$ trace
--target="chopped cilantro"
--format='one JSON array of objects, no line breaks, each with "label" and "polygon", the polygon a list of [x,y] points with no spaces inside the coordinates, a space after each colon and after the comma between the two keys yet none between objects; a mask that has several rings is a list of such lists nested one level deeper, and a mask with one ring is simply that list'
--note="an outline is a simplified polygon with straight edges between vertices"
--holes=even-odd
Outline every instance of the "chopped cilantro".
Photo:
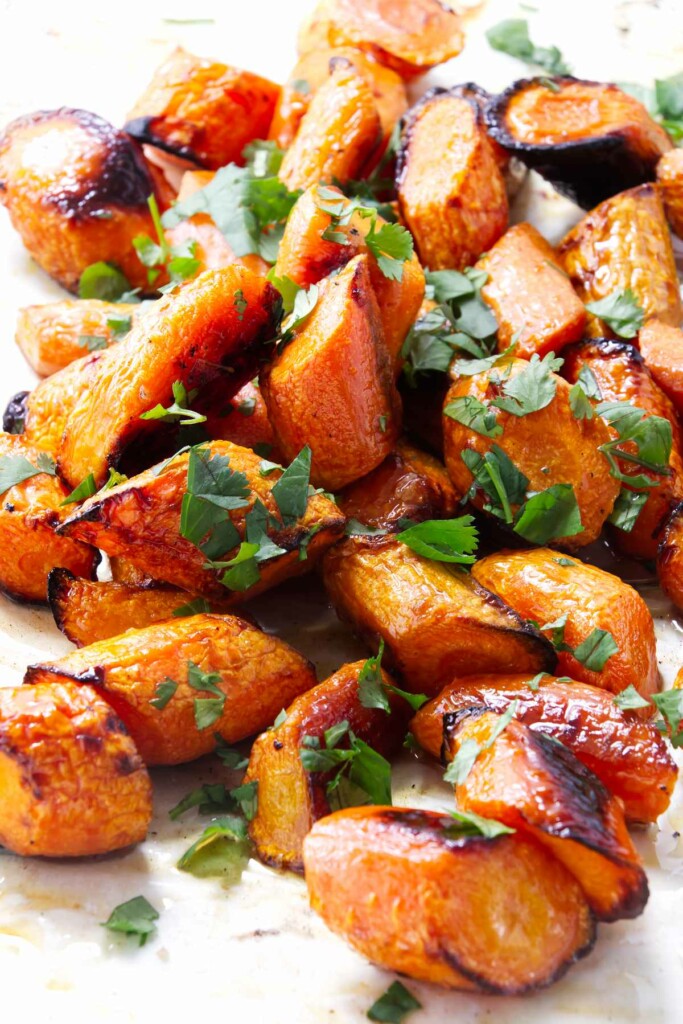
[{"label": "chopped cilantro", "polygon": [[189,660],[188,665],[187,683],[192,688],[201,692],[207,692],[214,695],[209,698],[194,698],[194,713],[196,726],[199,731],[203,731],[216,723],[221,717],[225,708],[226,694],[216,685],[222,681],[221,674],[214,672],[204,673],[193,661]]},{"label": "chopped cilantro", "polygon": [[482,744],[472,738],[466,738],[460,745],[455,757],[451,762],[443,776],[444,781],[457,785],[463,782],[469,774],[479,754],[490,748],[505,729],[515,715],[520,701],[515,700],[499,718],[491,732],[489,739]]},{"label": "chopped cilantro", "polygon": [[276,142],[270,140],[256,139],[249,143],[244,149],[242,155],[246,161],[246,165],[255,178],[269,178],[277,175],[280,169],[284,155],[284,150],[279,147]]},{"label": "chopped cilantro", "polygon": [[561,367],[563,360],[555,357],[553,353],[549,353],[541,360],[536,353],[522,370],[501,384],[502,395],[491,400],[492,405],[516,416],[521,417],[540,410],[548,406],[555,396],[557,384],[553,374]]},{"label": "chopped cilantro", "polygon": [[680,729],[681,721],[683,717],[683,689],[673,689],[652,696],[652,701],[661,713],[665,725],[668,729],[670,741],[675,748],[683,746],[683,733]]},{"label": "chopped cilantro", "polygon": [[180,426],[192,425],[206,422],[207,417],[190,409],[189,404],[197,395],[197,390],[193,390],[188,393],[183,383],[179,379],[172,384],[173,404],[168,407],[158,404],[153,408],[140,415],[141,420],[161,420],[168,423],[178,419]]},{"label": "chopped cilantro", "polygon": [[465,396],[457,397],[448,403],[443,410],[444,415],[462,424],[483,436],[495,438],[503,434],[503,429],[496,419],[496,413],[490,406],[483,403],[474,396],[467,395]]},{"label": "chopped cilantro", "polygon": [[372,1005],[367,1012],[367,1016],[371,1021],[380,1022],[388,1022],[388,1024],[401,1024],[407,1015],[416,1010],[422,1009],[422,1005],[400,981],[394,981],[385,992]]},{"label": "chopped cilantro", "polygon": [[[301,763],[305,770],[312,773],[337,771],[327,784],[326,791],[332,809],[368,803],[381,804],[391,804],[391,767],[388,761],[350,730],[348,721],[344,721],[326,731],[324,735],[325,746],[323,748],[318,737],[304,735],[300,749]],[[339,749],[336,745],[344,738],[348,738],[349,749]]]},{"label": "chopped cilantro", "polygon": [[81,275],[79,282],[79,299],[98,299],[109,302],[138,301],[131,289],[131,284],[123,273],[116,265],[100,261],[85,268]]},{"label": "chopped cilantro", "polygon": [[631,532],[642,510],[648,499],[648,491],[636,492],[623,487],[620,492],[608,520],[614,526],[626,532]]},{"label": "chopped cilantro", "polygon": [[137,937],[139,941],[139,946],[143,946],[156,929],[155,921],[159,919],[159,913],[144,896],[138,896],[115,907],[111,913],[107,921],[102,923],[107,929]]},{"label": "chopped cilantro", "polygon": [[77,343],[79,347],[87,349],[88,352],[103,350],[108,347],[108,342],[107,337],[95,335],[80,335],[77,340]]},{"label": "chopped cilantro", "polygon": [[[659,485],[659,481],[646,474],[628,475],[621,470],[618,460],[629,462],[660,476],[670,476],[669,462],[672,443],[672,429],[670,421],[663,417],[649,415],[643,410],[628,402],[614,402],[604,401],[596,406],[596,412],[611,425],[618,434],[616,439],[599,446],[599,451],[604,454],[609,463],[611,475],[631,488],[647,488]],[[620,446],[630,441],[636,448],[636,454]]]},{"label": "chopped cilantro", "polygon": [[450,816],[455,819],[456,824],[448,829],[449,834],[460,836],[475,836],[480,835],[490,839],[503,834],[511,834],[517,831],[494,819],[485,818],[472,812],[450,811]]},{"label": "chopped cilantro", "polygon": [[575,418],[581,420],[594,418],[595,413],[594,409],[580,382],[576,382],[570,390],[569,397],[570,408],[572,413]]},{"label": "chopped cilantro", "polygon": [[633,710],[649,706],[649,701],[643,698],[632,684],[631,684],[613,697],[613,703],[622,710]]},{"label": "chopped cilantro", "polygon": [[56,467],[53,459],[45,453],[39,453],[35,465],[22,455],[12,456],[4,455],[0,457],[0,494],[4,493],[11,488],[35,476],[45,473],[52,476],[56,476]]},{"label": "chopped cilantro", "polygon": [[70,504],[82,501],[94,495],[97,491],[97,487],[94,476],[91,472],[87,477],[83,479],[79,485],[60,503],[60,507]]},{"label": "chopped cilantro", "polygon": [[507,19],[496,24],[486,32],[486,38],[492,48],[530,64],[544,69],[552,75],[563,75],[570,74],[571,70],[558,47],[538,47],[530,39],[528,22],[524,19]]},{"label": "chopped cilantro", "polygon": [[271,494],[276,503],[285,526],[292,525],[305,514],[307,506],[312,454],[309,446],[305,446],[285,470],[273,487]]},{"label": "chopped cilantro", "polygon": [[245,819],[236,815],[227,815],[216,819],[207,826],[199,838],[183,854],[177,864],[179,870],[189,872],[199,877],[226,875],[231,883],[238,881],[249,858],[250,848]]},{"label": "chopped cilantro", "polygon": [[471,553],[477,550],[478,536],[473,517],[469,515],[450,520],[430,520],[413,525],[397,534],[397,539],[419,554],[433,560],[452,563],[469,564],[474,562],[476,557]]},{"label": "chopped cilantro", "polygon": [[210,613],[212,610],[211,603],[202,597],[197,597],[177,608],[172,613],[173,617],[183,617],[206,613]]},{"label": "chopped cilantro", "polygon": [[167,677],[167,678],[156,685],[154,698],[150,699],[149,703],[157,709],[162,710],[167,706],[169,702],[176,693],[178,686],[177,682]]},{"label": "chopped cilantro", "polygon": [[222,783],[215,784],[205,784],[193,790],[184,797],[168,812],[171,820],[177,820],[189,809],[197,807],[200,814],[219,813],[225,811],[233,811],[236,807],[236,801]]},{"label": "chopped cilantro", "polygon": [[516,533],[533,543],[542,545],[554,539],[574,536],[583,531],[580,512],[574,489],[570,484],[555,484],[545,490],[535,494],[527,500],[520,510],[513,528]]},{"label": "chopped cilantro", "polygon": [[643,325],[645,314],[634,293],[631,289],[627,289],[623,292],[615,291],[601,300],[586,304],[586,310],[606,323],[620,338],[634,338]]}]

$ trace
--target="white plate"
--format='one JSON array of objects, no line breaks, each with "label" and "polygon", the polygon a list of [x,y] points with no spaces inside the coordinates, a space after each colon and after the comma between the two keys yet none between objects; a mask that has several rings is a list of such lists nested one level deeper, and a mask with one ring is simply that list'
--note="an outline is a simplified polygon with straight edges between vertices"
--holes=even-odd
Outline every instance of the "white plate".
[{"label": "white plate", "polygon": [[[154,771],[156,813],[149,839],[130,853],[74,863],[34,861],[0,855],[0,972],[4,1013],[20,1010],[26,1021],[144,1022],[162,1017],[171,1021],[207,1019],[208,1011],[226,1020],[276,1021],[280,1024],[358,1024],[392,979],[337,940],[308,908],[304,883],[251,862],[239,886],[227,891],[217,880],[200,880],[175,870],[177,858],[204,827],[191,811],[182,822],[170,823],[166,811],[194,785],[223,778],[222,769],[210,759],[183,768]],[[296,27],[309,8],[308,0],[194,0],[119,1],[113,5],[0,1],[0,124],[21,113],[64,105],[88,107],[119,124],[158,63],[175,43],[282,80],[293,63]],[[647,1021],[662,1024],[681,1020],[681,870],[683,817],[678,793],[675,808],[657,830],[636,837],[648,867],[652,896],[642,918],[602,927],[595,951],[550,990],[526,999],[478,998],[440,991],[425,984],[408,983],[426,1009],[409,1020],[433,1024],[493,1021],[504,1024]],[[538,12],[501,0],[491,3],[470,29],[466,53],[428,79],[445,84],[474,80],[494,90],[525,73],[524,65],[492,52],[482,39],[483,27],[507,16],[528,17],[537,42],[559,44],[580,76],[647,81],[677,72],[683,64],[683,29],[679,1],[531,0]],[[325,609],[316,581],[310,580],[262,598],[254,610],[264,625],[290,639],[317,662],[321,678],[345,660],[361,657],[362,649]],[[12,342],[17,307],[58,297],[61,291],[32,265],[2,214],[0,218],[0,325],[3,404],[14,391],[31,387],[34,379]],[[19,682],[26,664],[69,649],[47,612],[0,600],[0,686]],[[113,906],[143,892],[161,912],[158,937],[139,950],[100,928]],[[451,796],[436,769],[405,758],[395,771],[395,802],[448,808]],[[661,668],[669,684],[681,662],[681,629],[657,589],[644,588],[657,617]],[[519,210],[555,240],[576,218],[576,210],[541,187],[546,200],[527,191]],[[168,22],[191,18],[209,20],[189,25]]]}]

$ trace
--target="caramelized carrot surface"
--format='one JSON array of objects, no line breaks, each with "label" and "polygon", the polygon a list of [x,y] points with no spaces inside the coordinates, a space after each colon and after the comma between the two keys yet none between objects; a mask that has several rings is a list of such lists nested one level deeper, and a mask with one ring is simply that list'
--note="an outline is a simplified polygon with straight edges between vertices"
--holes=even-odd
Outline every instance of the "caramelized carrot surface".
[{"label": "caramelized carrot surface", "polygon": [[502,714],[516,701],[515,718],[562,743],[622,801],[627,819],[637,822],[653,822],[668,807],[678,771],[664,739],[654,724],[618,707],[608,691],[567,678],[559,679],[552,676],[531,677],[527,675],[475,675],[453,680],[437,697],[423,706],[412,720],[410,728],[418,743],[436,758],[448,753],[448,746],[444,744],[444,720],[447,715],[475,706],[482,706]]},{"label": "caramelized carrot surface", "polygon": [[556,552],[546,548],[520,551],[501,551],[482,558],[472,568],[474,579],[497,594],[527,620],[534,620],[542,626],[567,616],[564,628],[564,643],[574,651],[598,629],[610,634],[618,649],[606,659],[602,668],[592,669],[577,659],[571,651],[557,650],[558,673],[602,688],[616,694],[632,684],[646,699],[658,690],[660,683],[657,664],[654,626],[651,613],[641,596],[619,577],[576,560],[559,559]]},{"label": "caramelized carrot surface", "polygon": [[657,165],[656,174],[668,222],[673,230],[679,237],[683,237],[683,153],[676,147],[668,151],[662,156]]},{"label": "caramelized carrot surface", "polygon": [[492,994],[519,994],[551,983],[591,949],[595,934],[594,921],[577,883],[563,866],[534,841],[519,834],[503,835],[489,840],[479,835],[464,836],[451,817],[431,811],[389,807],[360,807],[340,811],[317,822],[304,842],[305,873],[311,904],[331,930],[345,938],[359,952],[382,967],[446,987]]},{"label": "caramelized carrot surface", "polygon": [[679,416],[683,413],[683,330],[677,327],[673,327],[653,318],[645,323],[638,335],[638,347],[653,380],[669,398]]},{"label": "caramelized carrot surface", "polygon": [[[120,715],[146,764],[175,764],[193,760],[215,749],[217,733],[230,744],[264,729],[294,697],[315,685],[315,673],[309,662],[277,637],[269,636],[245,621],[230,615],[201,614],[157,623],[85,646],[56,660],[29,666],[24,682],[48,684],[53,681],[91,684]],[[171,681],[176,684],[164,703],[162,683]],[[214,700],[212,707],[196,702]]]},{"label": "caramelized carrot surface", "polygon": [[25,307],[19,311],[15,341],[32,369],[41,377],[50,376],[93,350],[103,349],[124,337],[136,318],[137,308],[134,304],[104,302],[96,299],[64,300],[63,301]]},{"label": "caramelized carrot surface", "polygon": [[52,680],[32,687],[0,688],[0,786],[4,795],[0,812],[0,843],[12,851],[27,856],[70,857],[103,854],[144,840],[152,815],[152,795],[150,779],[134,743],[119,718],[92,687]]}]

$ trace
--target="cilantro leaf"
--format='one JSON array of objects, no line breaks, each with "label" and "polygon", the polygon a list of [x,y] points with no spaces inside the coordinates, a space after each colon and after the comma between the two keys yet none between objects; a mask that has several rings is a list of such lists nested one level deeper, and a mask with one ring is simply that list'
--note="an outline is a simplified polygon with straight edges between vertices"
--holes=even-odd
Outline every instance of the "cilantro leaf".
[{"label": "cilantro leaf", "polygon": [[643,325],[645,314],[634,293],[631,289],[627,289],[623,292],[615,291],[601,300],[586,304],[586,310],[606,323],[620,338],[634,338]]},{"label": "cilantro leaf", "polygon": [[471,812],[457,811],[447,812],[455,819],[456,825],[452,827],[458,836],[474,836],[479,835],[489,838],[494,838],[499,835],[506,834],[511,834],[517,831],[494,819],[486,818]]},{"label": "cilantro leaf", "polygon": [[178,686],[177,682],[167,677],[166,679],[156,684],[155,691],[155,696],[148,702],[158,710],[163,710],[175,694],[177,690]]},{"label": "cilantro leaf", "polygon": [[611,633],[599,628],[594,628],[591,632],[573,652],[574,657],[590,671],[602,671],[608,659],[614,654],[618,652],[619,648]]},{"label": "cilantro leaf", "polygon": [[191,791],[184,797],[168,812],[171,820],[177,820],[188,810],[196,806],[201,814],[235,810],[236,802],[222,782],[217,784],[206,784]]},{"label": "cilantro leaf", "polygon": [[419,554],[433,560],[452,563],[471,564],[476,560],[472,552],[477,550],[478,536],[473,517],[468,514],[457,519],[447,520],[431,520],[413,525],[397,534],[397,539]]},{"label": "cilantro leaf", "polygon": [[101,924],[111,931],[120,932],[127,935],[136,936],[139,940],[139,946],[143,946],[156,929],[156,922],[160,915],[144,896],[138,896],[115,907],[106,922]]},{"label": "cilantro leaf", "polygon": [[196,390],[188,393],[182,381],[178,380],[172,384],[172,390],[174,401],[169,407],[164,407],[160,404],[140,415],[141,420],[162,420],[167,423],[177,419],[181,426],[190,425],[206,422],[206,416],[189,409],[189,404],[197,394]]},{"label": "cilantro leaf", "polygon": [[285,525],[292,525],[306,513],[312,454],[309,446],[305,446],[285,470],[274,486],[271,493],[276,503]]},{"label": "cilantro leaf", "polygon": [[569,484],[557,484],[530,497],[520,509],[513,528],[516,533],[533,543],[541,545],[545,544],[550,540],[574,536],[583,531],[579,507],[573,487]]},{"label": "cilantro leaf", "polygon": [[211,726],[220,719],[224,711],[226,699],[226,694],[216,685],[222,681],[221,673],[214,672],[204,673],[193,661],[189,660],[187,682],[190,687],[201,692],[209,692],[215,696],[208,698],[195,698],[194,703],[194,713],[196,726],[199,731],[203,731]]},{"label": "cilantro leaf", "polygon": [[172,613],[173,617],[185,617],[204,613],[208,613],[212,611],[212,607],[210,603],[207,599],[201,597],[197,597],[177,608]]},{"label": "cilantro leaf", "polygon": [[673,689],[661,693],[652,695],[652,700],[660,712],[670,731],[670,740],[673,746],[677,748],[683,746],[683,735],[680,730],[681,720],[683,716],[683,689]]},{"label": "cilantro leaf", "polygon": [[108,342],[107,337],[95,335],[80,335],[77,340],[77,343],[79,347],[87,349],[88,352],[103,350],[108,347]]},{"label": "cilantro leaf", "polygon": [[225,875],[230,883],[238,882],[249,858],[250,847],[245,820],[234,814],[215,819],[181,857],[177,864],[179,870],[189,872],[198,877]]},{"label": "cilantro leaf", "polygon": [[358,675],[358,694],[361,705],[367,708],[379,708],[390,714],[391,708],[383,684],[381,668],[381,663],[384,651],[384,640],[381,639],[377,655],[366,660]]},{"label": "cilantro leaf", "polygon": [[279,276],[275,275],[275,267],[272,267],[266,276],[268,280],[280,294],[284,313],[288,314],[292,313],[297,296],[302,290],[300,286],[287,275]]},{"label": "cilantro leaf", "polygon": [[570,390],[569,397],[569,402],[571,411],[574,417],[579,420],[590,419],[594,417],[595,413],[594,409],[581,384],[577,382]]},{"label": "cilantro leaf", "polygon": [[614,526],[626,532],[631,532],[642,510],[648,499],[648,491],[637,492],[622,487],[608,520]]},{"label": "cilantro leaf", "polygon": [[132,317],[128,316],[107,318],[106,323],[111,332],[113,341],[120,341],[129,333],[132,328]]},{"label": "cilantro leaf", "polygon": [[683,119],[683,71],[667,79],[655,81],[655,93],[658,110],[662,117],[668,120],[677,121]]},{"label": "cilantro leaf", "polygon": [[452,270],[443,270],[435,271],[425,270],[425,281],[431,297],[438,303],[444,303],[472,296],[476,290],[475,285],[467,274]]},{"label": "cilantro leaf", "polygon": [[632,684],[631,684],[620,692],[614,695],[613,702],[616,706],[622,710],[630,710],[637,709],[649,706],[649,701],[643,698]]},{"label": "cilantro leaf", "polygon": [[528,22],[524,19],[507,19],[496,24],[486,32],[486,37],[489,44],[493,49],[519,59],[525,62],[542,68],[553,75],[565,75],[570,73],[571,69],[564,59],[562,53],[556,46],[547,47],[538,47],[530,40]]},{"label": "cilantro leaf", "polygon": [[225,742],[219,734],[215,732],[214,737],[216,744],[214,752],[228,769],[235,770],[239,770],[246,767],[248,763],[248,758],[246,758],[237,750],[230,747]]},{"label": "cilantro leaf", "polygon": [[[661,476],[670,476],[669,462],[672,444],[672,426],[667,418],[649,415],[643,410],[628,402],[615,402],[603,401],[596,406],[596,412],[612,426],[619,437],[598,447],[608,460],[611,475],[632,488],[645,488],[658,486],[659,481],[645,474],[629,475],[621,470],[618,460],[632,463]],[[633,442],[637,453],[621,448],[627,442]]]},{"label": "cilantro leaf", "polygon": [[497,423],[495,411],[473,396],[466,395],[454,399],[445,406],[443,410],[444,415],[462,424],[483,436],[494,438],[500,436],[503,432],[502,426]]},{"label": "cilantro leaf", "polygon": [[291,313],[286,317],[281,326],[281,346],[287,343],[292,338],[295,331],[302,326],[317,304],[319,293],[318,285],[314,284],[307,289],[299,289],[295,296]]},{"label": "cilantro leaf", "polygon": [[241,785],[231,790],[230,795],[237,803],[240,807],[247,821],[252,821],[256,814],[258,807],[258,781],[252,781]]},{"label": "cilantro leaf", "polygon": [[583,391],[588,398],[593,398],[598,400],[602,400],[602,393],[596,378],[588,364],[584,364],[578,374],[577,383],[581,385]]},{"label": "cilantro leaf", "polygon": [[94,495],[97,491],[97,487],[93,473],[84,478],[81,482],[60,504],[60,507],[73,503],[82,501]]},{"label": "cilantro leaf", "polygon": [[86,267],[82,273],[79,282],[78,292],[81,299],[98,299],[109,302],[129,301],[138,301],[132,294],[130,283],[124,274],[115,264],[100,261]]},{"label": "cilantro leaf", "polygon": [[285,152],[273,140],[255,139],[244,147],[242,155],[246,161],[246,165],[252,173],[255,178],[269,178],[277,175],[280,169]]},{"label": "cilantro leaf", "polygon": [[237,553],[232,559],[225,563],[226,571],[221,577],[220,582],[229,589],[239,592],[243,592],[247,590],[260,580],[260,572],[255,557],[259,550],[259,544],[243,541]]},{"label": "cilantro leaf", "polygon": [[407,1015],[416,1010],[421,1009],[422,1005],[400,981],[394,981],[382,996],[375,1001],[367,1012],[367,1016],[371,1021],[380,1022],[388,1022],[388,1024],[401,1024]]},{"label": "cilantro leaf", "polygon": [[406,228],[399,224],[385,223],[377,231],[376,220],[373,220],[370,230],[365,239],[366,245],[377,261],[379,268],[385,277],[391,280],[401,281],[403,276],[404,263],[412,258],[414,252],[414,248],[412,236]]},{"label": "cilantro leaf", "polygon": [[445,781],[456,785],[462,783],[468,776],[479,754],[491,747],[506,728],[515,715],[519,704],[519,700],[514,700],[499,718],[491,732],[489,739],[482,744],[472,738],[466,738],[460,745],[455,757],[449,765],[443,777]]},{"label": "cilantro leaf", "polygon": [[540,360],[538,355],[534,354],[528,364],[518,373],[511,377],[502,384],[503,395],[493,399],[491,404],[513,415],[521,417],[540,410],[548,406],[555,397],[557,384],[552,374],[562,366],[563,360],[555,357],[552,352]]},{"label": "cilantro leaf", "polygon": [[[350,731],[348,720],[326,730],[324,749],[317,737],[304,735],[300,749],[301,763],[305,770],[314,773],[338,770],[326,787],[328,799],[333,810],[365,803],[391,804],[391,765],[380,754]],[[335,745],[347,734],[350,742],[349,749],[340,749]]]},{"label": "cilantro leaf", "polygon": [[474,479],[471,491],[480,488],[492,501],[483,508],[509,523],[513,522],[512,504],[521,504],[525,499],[529,481],[498,445],[494,444],[484,456],[473,450],[467,449],[461,452],[461,457],[473,475]]},{"label": "cilantro leaf", "polygon": [[0,455],[0,494],[4,493],[14,486],[43,473],[54,476],[56,472],[53,460],[41,452],[36,461],[38,465],[34,465],[22,455],[12,456]]}]

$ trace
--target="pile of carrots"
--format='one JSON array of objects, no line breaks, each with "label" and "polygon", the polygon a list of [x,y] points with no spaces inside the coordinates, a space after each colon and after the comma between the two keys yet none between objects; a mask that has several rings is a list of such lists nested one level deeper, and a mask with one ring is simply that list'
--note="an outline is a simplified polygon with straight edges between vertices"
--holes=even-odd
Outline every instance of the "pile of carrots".
[{"label": "pile of carrots", "polygon": [[[312,907],[368,959],[409,976],[468,991],[515,995],[550,983],[593,947],[597,923],[640,915],[648,898],[647,878],[627,826],[654,822],[669,804],[678,771],[669,746],[682,743],[683,689],[661,693],[652,616],[639,594],[623,580],[582,560],[583,549],[602,536],[618,551],[655,565],[663,591],[683,609],[683,315],[669,229],[683,236],[683,153],[641,103],[614,85],[559,76],[521,80],[497,97],[470,83],[430,90],[409,110],[406,83],[461,51],[460,18],[437,1],[324,0],[299,35],[299,59],[285,85],[177,50],[157,72],[121,130],[86,110],[40,111],[11,122],[0,139],[0,198],[33,260],[76,297],[20,310],[16,341],[41,382],[9,400],[0,437],[0,588],[16,600],[48,603],[74,651],[28,668],[22,687],[0,689],[0,843],[22,856],[75,857],[113,851],[144,840],[153,810],[148,766],[184,763],[254,737],[244,779],[252,853],[268,865],[305,873]],[[286,642],[261,630],[242,603],[285,580],[318,569],[337,614],[368,644],[369,656],[318,682],[312,665]],[[555,249],[530,223],[509,224],[509,200],[529,167],[588,211]],[[390,761],[405,744],[442,763],[456,798],[453,815],[391,806]],[[108,556],[112,578],[96,578],[101,551]]]}]

